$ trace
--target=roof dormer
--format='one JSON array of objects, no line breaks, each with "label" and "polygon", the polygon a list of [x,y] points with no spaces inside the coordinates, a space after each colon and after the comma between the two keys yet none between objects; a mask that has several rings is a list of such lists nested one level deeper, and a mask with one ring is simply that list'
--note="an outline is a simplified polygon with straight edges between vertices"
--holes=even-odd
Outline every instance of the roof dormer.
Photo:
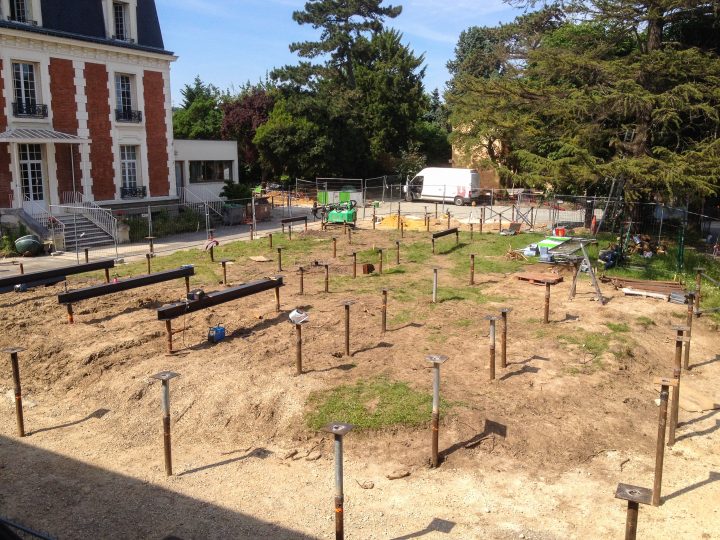
[{"label": "roof dormer", "polygon": [[13,22],[37,26],[42,26],[42,19],[41,0],[0,0],[0,15],[2,15],[2,19]]},{"label": "roof dormer", "polygon": [[106,24],[106,33],[108,39],[132,43],[138,43],[137,22],[137,0],[103,0],[103,8]]}]

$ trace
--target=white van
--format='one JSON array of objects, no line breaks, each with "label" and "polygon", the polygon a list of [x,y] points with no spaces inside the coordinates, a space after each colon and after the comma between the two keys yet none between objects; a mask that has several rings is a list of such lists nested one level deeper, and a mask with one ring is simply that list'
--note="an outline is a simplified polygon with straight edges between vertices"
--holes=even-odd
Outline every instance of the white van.
[{"label": "white van", "polygon": [[480,198],[480,177],[477,171],[473,169],[445,168],[432,167],[423,169],[403,187],[406,201],[418,200],[443,201],[452,201],[456,206],[460,206]]}]

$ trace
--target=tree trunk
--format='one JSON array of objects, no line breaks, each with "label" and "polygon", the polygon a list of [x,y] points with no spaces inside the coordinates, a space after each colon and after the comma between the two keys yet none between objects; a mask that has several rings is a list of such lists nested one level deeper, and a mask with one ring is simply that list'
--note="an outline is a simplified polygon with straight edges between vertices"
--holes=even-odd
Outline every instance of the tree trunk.
[{"label": "tree trunk", "polygon": [[647,42],[647,51],[650,52],[661,49],[662,44],[664,21],[664,13],[661,8],[661,7],[655,4],[651,4],[649,7],[647,17],[648,27],[647,31],[648,35]]}]

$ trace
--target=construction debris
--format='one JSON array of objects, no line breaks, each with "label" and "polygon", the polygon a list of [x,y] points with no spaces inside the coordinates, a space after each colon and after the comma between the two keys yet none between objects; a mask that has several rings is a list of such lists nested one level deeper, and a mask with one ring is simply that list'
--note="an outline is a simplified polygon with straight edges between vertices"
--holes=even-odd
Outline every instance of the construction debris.
[{"label": "construction debris", "polygon": [[684,289],[681,283],[670,281],[660,281],[644,280],[621,277],[609,277],[603,276],[600,281],[611,283],[616,289],[621,290],[624,294],[629,295],[648,297],[669,300],[672,293],[677,293],[684,294]]}]

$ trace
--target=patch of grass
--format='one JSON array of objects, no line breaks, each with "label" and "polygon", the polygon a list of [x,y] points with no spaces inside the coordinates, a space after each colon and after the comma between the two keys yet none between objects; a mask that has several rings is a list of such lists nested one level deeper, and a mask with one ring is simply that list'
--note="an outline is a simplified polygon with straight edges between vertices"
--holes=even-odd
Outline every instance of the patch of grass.
[{"label": "patch of grass", "polygon": [[672,312],[671,315],[676,318],[681,319],[686,319],[687,315],[686,313],[676,312]]},{"label": "patch of grass", "polygon": [[600,356],[608,350],[610,342],[610,336],[605,335],[598,333],[581,331],[570,335],[563,335],[558,337],[559,341],[579,346],[593,356],[596,357]]},{"label": "patch of grass", "polygon": [[479,288],[465,287],[439,287],[438,292],[438,303],[456,301],[469,301],[478,304],[484,304],[492,301],[490,297],[486,296]]},{"label": "patch of grass", "polygon": [[646,330],[650,327],[656,325],[656,324],[653,319],[650,318],[645,316],[641,316],[636,318],[635,322]]},{"label": "patch of grass", "polygon": [[413,321],[414,316],[414,312],[410,310],[402,310],[394,314],[391,318],[390,316],[389,322],[391,325],[395,325],[406,324]]},{"label": "patch of grass", "polygon": [[460,319],[453,322],[454,325],[459,327],[464,328],[470,327],[473,323],[473,320],[463,318],[465,319]]},{"label": "patch of grass", "polygon": [[[307,425],[312,429],[317,430],[331,422],[346,422],[352,424],[358,429],[380,429],[392,426],[417,426],[426,423],[430,417],[432,402],[431,394],[413,390],[405,382],[391,381],[384,377],[359,382],[353,385],[340,386],[328,391],[315,392],[310,395],[308,402],[309,411],[306,416]],[[443,401],[440,407],[445,409],[449,407],[448,403]]]},{"label": "patch of grass", "polygon": [[621,333],[625,333],[630,331],[630,330],[629,326],[625,323],[606,323],[606,325],[612,332]]}]

